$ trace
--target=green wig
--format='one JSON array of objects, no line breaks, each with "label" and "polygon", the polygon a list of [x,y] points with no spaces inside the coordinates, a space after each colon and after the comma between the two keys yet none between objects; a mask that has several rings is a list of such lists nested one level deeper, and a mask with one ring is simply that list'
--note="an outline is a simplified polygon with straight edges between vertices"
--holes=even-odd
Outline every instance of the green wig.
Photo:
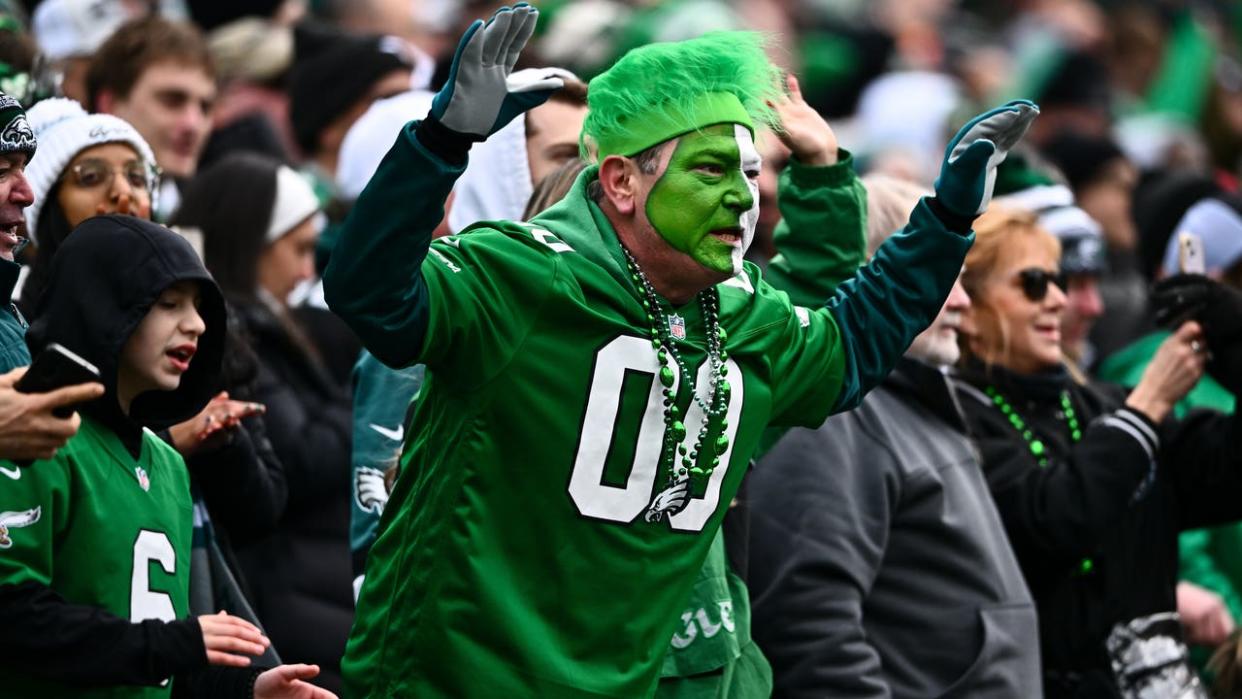
[{"label": "green wig", "polygon": [[764,51],[765,39],[756,32],[731,31],[710,33],[692,40],[647,45],[630,51],[605,72],[589,82],[588,112],[579,141],[584,157],[601,161],[609,155],[632,156],[663,141],[715,124],[738,122],[754,132],[757,124],[775,126],[777,117],[767,103],[777,100],[783,93],[780,70],[770,62]]}]

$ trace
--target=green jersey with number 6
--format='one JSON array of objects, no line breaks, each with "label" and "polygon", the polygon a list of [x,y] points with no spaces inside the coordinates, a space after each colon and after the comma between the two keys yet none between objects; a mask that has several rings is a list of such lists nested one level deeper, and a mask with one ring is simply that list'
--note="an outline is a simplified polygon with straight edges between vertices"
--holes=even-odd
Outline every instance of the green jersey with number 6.
[{"label": "green jersey with number 6", "polygon": [[[140,458],[133,458],[114,432],[89,416],[83,416],[79,432],[51,459],[24,467],[0,461],[0,584],[37,583],[47,585],[71,603],[95,606],[133,622],[154,619],[169,621],[188,615],[189,559],[192,520],[188,473],[180,455],[149,431],[144,432]],[[90,690],[54,682],[35,680],[7,669],[0,669],[0,695],[16,697],[150,698],[170,696],[172,682],[150,687],[126,686]]]},{"label": "green jersey with number 6", "polygon": [[[419,144],[411,126],[404,130],[359,199],[336,248],[326,277],[329,304],[352,324],[375,355],[393,366],[423,361],[429,376],[409,427],[404,464],[370,554],[354,627],[342,667],[350,697],[640,697],[652,694],[675,623],[764,428],[770,425],[817,425],[832,411],[851,407],[885,375],[913,337],[936,315],[962,264],[971,237],[947,231],[924,203],[906,235],[898,234],[825,308],[797,308],[748,264],[740,275],[717,287],[730,393],[717,469],[691,480],[691,500],[675,509],[662,510],[672,465],[660,459],[665,429],[659,361],[639,288],[632,280],[609,220],[585,193],[595,168],[586,170],[563,201],[526,224],[491,222],[426,246],[446,195],[462,169],[445,163]],[[693,301],[660,320],[685,327],[677,346],[685,368],[674,365],[674,389],[689,380],[707,402],[706,330],[701,308]],[[682,390],[681,413],[692,442],[704,420],[704,410]]]}]

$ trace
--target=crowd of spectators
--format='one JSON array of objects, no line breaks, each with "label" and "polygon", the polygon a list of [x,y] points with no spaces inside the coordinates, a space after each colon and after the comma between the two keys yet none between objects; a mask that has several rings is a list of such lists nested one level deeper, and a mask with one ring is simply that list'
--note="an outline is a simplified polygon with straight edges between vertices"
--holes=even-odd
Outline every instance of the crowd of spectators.
[{"label": "crowd of spectators", "polygon": [[[723,672],[747,660],[758,684],[721,684],[717,696],[992,696],[1121,697],[1242,696],[1242,442],[1233,417],[1242,364],[1242,231],[1242,4],[1225,0],[539,0],[540,24],[517,69],[556,67],[566,86],[473,148],[434,235],[457,235],[478,221],[527,220],[561,200],[587,165],[580,144],[590,81],[632,48],[725,30],[760,30],[798,98],[825,119],[865,190],[864,225],[872,254],[932,189],[949,137],[968,116],[1017,97],[1038,103],[1041,115],[996,175],[994,210],[975,222],[977,242],[941,314],[859,409],[773,439],[738,499],[718,553],[729,577],[718,611],[688,608],[665,654],[719,632],[739,637],[689,674]],[[0,445],[0,456],[28,481],[40,478],[41,460],[84,458],[65,444],[84,422],[52,410],[112,398],[125,383],[125,333],[193,288],[206,329],[179,319],[205,367],[210,343],[219,343],[215,381],[176,391],[175,408],[149,422],[160,448],[100,417],[126,448],[183,464],[193,526],[184,609],[190,628],[135,640],[70,604],[74,590],[0,564],[0,615],[11,639],[36,639],[0,664],[0,678],[30,676],[76,688],[174,681],[174,694],[307,696],[311,685],[337,693],[356,600],[395,479],[417,476],[417,464],[398,467],[413,404],[430,373],[421,364],[397,369],[373,355],[324,301],[323,277],[349,213],[404,125],[425,115],[446,80],[460,34],[502,4],[477,0],[29,0],[0,0],[0,92],[0,195],[0,272],[0,369]],[[760,134],[759,223],[747,260],[780,276],[800,252],[781,227],[783,174],[801,165],[787,138]],[[66,315],[100,313],[78,352],[105,358],[103,383],[29,395],[13,388],[34,354],[82,333]],[[68,242],[86,234],[126,247],[150,244],[169,260],[162,276],[124,270],[132,257]],[[840,279],[793,279],[783,288],[799,304],[829,298]],[[1200,240],[1205,283],[1193,287],[1181,277],[1184,233]],[[207,663],[277,668],[243,681],[202,672]],[[0,562],[23,523],[0,511]],[[101,629],[57,641],[53,619]],[[79,663],[80,655],[112,638],[118,654]]]}]

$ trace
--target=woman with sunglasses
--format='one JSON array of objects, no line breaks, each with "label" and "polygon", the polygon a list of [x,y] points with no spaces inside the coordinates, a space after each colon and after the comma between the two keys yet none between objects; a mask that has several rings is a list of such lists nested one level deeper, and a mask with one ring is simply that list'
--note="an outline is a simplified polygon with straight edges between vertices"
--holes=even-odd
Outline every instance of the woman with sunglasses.
[{"label": "woman with sunglasses", "polygon": [[128,214],[149,220],[153,209],[152,194],[158,186],[158,172],[151,149],[143,138],[128,122],[111,115],[86,113],[76,101],[63,98],[53,98],[37,103],[28,113],[28,118],[41,146],[25,171],[34,192],[34,204],[25,210],[27,236],[36,248],[29,277],[21,287],[20,304],[27,316],[32,316],[45,289],[51,261],[70,232],[86,219],[106,213]]},{"label": "woman with sunglasses", "polygon": [[1176,422],[1170,409],[1203,375],[1206,346],[1200,326],[1184,322],[1162,346],[1132,393],[1080,381],[1067,367],[1060,350],[1060,324],[1066,301],[1058,268],[1060,244],[1025,212],[991,210],[975,221],[976,242],[966,260],[963,283],[974,304],[964,318],[965,362],[958,384],[961,403],[981,453],[990,489],[1038,609],[1046,697],[1206,697],[1188,663],[1176,615],[1177,539],[1180,530],[1242,518],[1242,452],[1238,428],[1227,416],[1203,411]]}]

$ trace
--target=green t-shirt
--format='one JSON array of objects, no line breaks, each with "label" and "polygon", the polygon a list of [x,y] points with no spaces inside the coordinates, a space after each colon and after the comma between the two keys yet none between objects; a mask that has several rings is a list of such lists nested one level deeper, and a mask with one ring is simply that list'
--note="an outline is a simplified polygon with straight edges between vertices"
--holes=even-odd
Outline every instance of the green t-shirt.
[{"label": "green t-shirt", "polygon": [[[78,433],[52,459],[21,467],[9,461],[0,461],[0,584],[39,583],[49,586],[71,603],[95,606],[134,622],[150,619],[173,620],[187,615],[192,517],[188,474],[181,456],[151,432],[144,433],[140,459],[133,459],[113,432],[85,415]],[[171,681],[160,687],[133,686],[88,690],[26,677],[12,669],[0,671],[0,694],[14,697],[151,698],[171,696]]]}]

